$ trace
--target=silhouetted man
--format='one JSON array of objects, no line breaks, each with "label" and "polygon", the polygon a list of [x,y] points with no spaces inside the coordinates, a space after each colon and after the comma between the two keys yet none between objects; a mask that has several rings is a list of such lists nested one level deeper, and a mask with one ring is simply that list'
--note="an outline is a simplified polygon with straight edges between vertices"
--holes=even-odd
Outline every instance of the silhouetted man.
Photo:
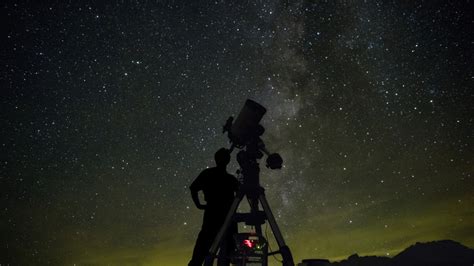
[{"label": "silhouetted man", "polygon": [[[188,265],[191,266],[201,266],[218,232],[223,224],[235,196],[235,193],[238,189],[238,183],[237,179],[226,171],[226,167],[230,160],[230,155],[229,150],[221,147],[215,154],[216,167],[205,169],[194,181],[190,187],[192,198],[197,208],[204,210],[203,224],[195,245],[192,258]],[[225,247],[223,249],[227,256],[233,248],[232,234],[238,230],[234,222],[228,230],[224,242]],[[198,192],[203,191],[206,204],[204,205],[199,201]],[[218,265],[229,265],[230,260],[218,260]]]}]

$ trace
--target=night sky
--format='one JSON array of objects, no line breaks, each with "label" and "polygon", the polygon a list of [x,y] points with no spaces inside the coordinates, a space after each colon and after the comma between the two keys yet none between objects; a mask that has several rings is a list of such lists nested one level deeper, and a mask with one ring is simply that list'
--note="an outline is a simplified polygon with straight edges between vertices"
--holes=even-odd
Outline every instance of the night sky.
[{"label": "night sky", "polygon": [[[391,256],[417,241],[450,239],[474,247],[473,112],[473,26],[470,1],[293,1],[289,4],[279,1],[173,1],[169,0],[87,5],[76,1],[47,5],[33,3],[2,3],[0,82],[1,86],[0,205],[1,264],[28,265],[185,265],[189,260],[203,215],[192,203],[188,186],[204,168],[214,166],[213,153],[221,147],[228,147],[228,139],[222,132],[222,126],[230,115],[236,116],[248,97],[269,109],[262,122],[266,129],[264,139],[269,150],[280,153],[284,159],[284,168],[278,171],[262,170],[261,181],[272,209],[297,263],[305,258],[342,259],[354,253]],[[238,166],[234,161],[227,169],[233,174]]]}]

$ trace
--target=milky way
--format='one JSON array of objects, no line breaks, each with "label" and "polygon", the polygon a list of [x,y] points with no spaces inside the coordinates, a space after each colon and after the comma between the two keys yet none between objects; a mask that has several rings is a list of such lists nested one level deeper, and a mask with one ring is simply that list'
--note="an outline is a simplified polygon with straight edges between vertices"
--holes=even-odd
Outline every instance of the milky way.
[{"label": "milky way", "polygon": [[[48,5],[2,3],[1,96],[0,219],[1,251],[0,264],[27,265],[84,265],[186,265],[201,223],[202,212],[193,206],[188,187],[201,170],[213,165],[213,154],[219,148],[229,144],[221,128],[230,114],[236,116],[247,98],[256,100],[269,109],[262,122],[267,130],[263,137],[269,150],[281,153],[285,167],[279,171],[262,170],[261,181],[273,211],[297,262],[305,258],[339,259],[355,253],[392,256],[405,247],[418,241],[452,239],[472,247],[474,243],[472,141],[473,123],[472,19],[468,14],[468,1],[389,3],[385,1],[290,1],[187,1],[145,1],[133,4],[123,1],[118,4],[90,5],[72,2]],[[238,167],[234,161],[227,169],[233,174]]]}]

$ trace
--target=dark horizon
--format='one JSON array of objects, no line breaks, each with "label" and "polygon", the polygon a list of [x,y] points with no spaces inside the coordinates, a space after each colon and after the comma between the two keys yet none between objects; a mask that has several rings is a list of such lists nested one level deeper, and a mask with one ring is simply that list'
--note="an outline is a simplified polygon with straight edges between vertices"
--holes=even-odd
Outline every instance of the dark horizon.
[{"label": "dark horizon", "polygon": [[359,265],[376,266],[409,266],[426,265],[449,266],[459,265],[460,266],[470,266],[474,261],[474,249],[465,246],[460,243],[450,240],[440,240],[423,243],[418,242],[413,244],[394,256],[381,256],[352,254],[345,259],[338,261],[331,261],[323,259],[311,259],[303,260],[301,266],[346,266]]},{"label": "dark horizon", "polygon": [[[262,104],[267,110],[262,122],[266,129],[263,139],[269,150],[280,153],[284,161],[282,170],[271,171],[262,166],[261,179],[269,203],[296,263],[305,258],[343,259],[354,253],[391,256],[414,243],[450,239],[474,248],[473,140],[473,118],[472,21],[469,1],[399,3],[383,1],[296,1],[289,3],[282,1],[229,1],[180,3],[172,0],[114,4],[58,3],[6,3],[2,5],[1,91],[0,202],[1,264],[115,264],[184,265],[190,258],[202,216],[194,206],[188,188],[202,169],[213,166],[213,153],[221,147],[228,147],[228,138],[220,132],[228,117],[237,115],[247,98]],[[233,174],[238,167],[233,155],[228,171]]]}]

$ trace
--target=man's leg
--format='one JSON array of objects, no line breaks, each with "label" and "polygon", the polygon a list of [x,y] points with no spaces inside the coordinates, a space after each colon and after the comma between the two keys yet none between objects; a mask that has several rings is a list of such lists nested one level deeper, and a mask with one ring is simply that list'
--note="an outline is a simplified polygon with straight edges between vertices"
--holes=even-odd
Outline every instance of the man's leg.
[{"label": "man's leg", "polygon": [[188,265],[191,266],[202,266],[202,264],[208,252],[213,240],[211,232],[210,233],[204,225],[200,232],[196,241],[196,243],[193,251],[193,255],[191,260]]},{"label": "man's leg", "polygon": [[210,248],[216,236],[219,229],[220,229],[219,222],[216,223],[216,220],[218,221],[218,215],[216,219],[216,214],[211,210],[205,210],[203,220],[203,224],[200,232],[197,239],[193,252],[193,256],[191,260],[188,265],[191,266],[201,266],[203,263],[205,258],[208,254]]}]

